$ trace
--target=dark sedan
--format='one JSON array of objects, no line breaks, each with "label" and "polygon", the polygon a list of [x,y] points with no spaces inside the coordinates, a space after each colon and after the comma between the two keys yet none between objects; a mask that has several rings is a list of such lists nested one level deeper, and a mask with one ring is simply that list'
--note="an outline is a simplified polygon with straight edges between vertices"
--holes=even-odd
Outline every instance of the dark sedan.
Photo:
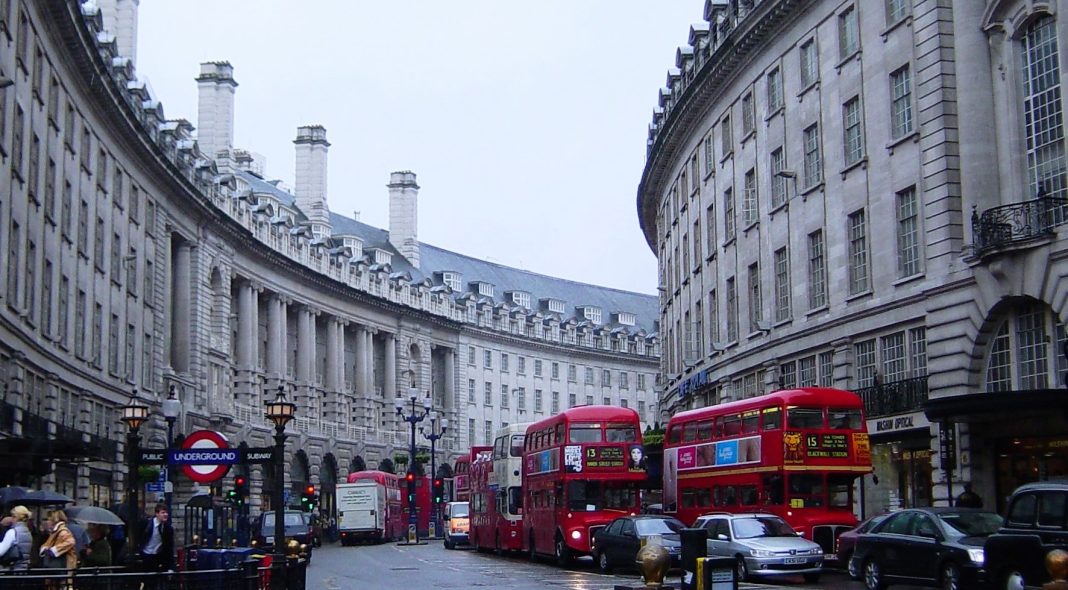
[{"label": "dark sedan", "polygon": [[981,587],[985,582],[983,545],[987,537],[997,531],[1003,521],[996,513],[975,509],[941,507],[903,510],[890,515],[868,533],[860,535],[852,560],[852,567],[861,574],[868,590],[881,590],[893,583],[939,587],[948,590]]},{"label": "dark sedan", "polygon": [[[302,545],[306,545],[307,551],[307,557],[310,561],[311,550],[314,545],[314,534],[309,513],[288,510],[283,513],[283,522],[286,541],[295,540]],[[274,551],[274,511],[262,512],[256,520],[253,529],[258,547],[268,551]]]},{"label": "dark sedan", "polygon": [[855,528],[841,534],[836,541],[837,564],[846,564],[850,577],[854,579],[859,579],[861,573],[855,570],[852,563],[852,558],[857,541],[861,534],[867,533],[886,518],[889,514],[883,514],[868,518]]},{"label": "dark sedan", "polygon": [[642,540],[654,535],[660,535],[662,545],[672,557],[672,567],[679,567],[682,548],[678,531],[686,526],[676,518],[658,515],[642,515],[617,518],[596,534],[592,554],[601,571],[607,573],[614,567],[634,568],[636,564],[636,556],[642,545]]}]

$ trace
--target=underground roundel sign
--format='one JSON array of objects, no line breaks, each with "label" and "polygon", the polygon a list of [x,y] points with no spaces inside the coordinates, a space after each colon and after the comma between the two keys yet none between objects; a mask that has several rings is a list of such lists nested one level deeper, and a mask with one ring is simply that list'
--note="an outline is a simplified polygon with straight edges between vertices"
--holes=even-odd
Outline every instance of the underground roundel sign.
[{"label": "underground roundel sign", "polygon": [[206,430],[200,430],[192,433],[183,441],[181,450],[174,450],[171,463],[182,466],[182,471],[192,480],[199,483],[208,483],[218,480],[227,474],[232,464],[238,461],[240,454],[239,450],[229,448],[226,437],[218,432]]}]

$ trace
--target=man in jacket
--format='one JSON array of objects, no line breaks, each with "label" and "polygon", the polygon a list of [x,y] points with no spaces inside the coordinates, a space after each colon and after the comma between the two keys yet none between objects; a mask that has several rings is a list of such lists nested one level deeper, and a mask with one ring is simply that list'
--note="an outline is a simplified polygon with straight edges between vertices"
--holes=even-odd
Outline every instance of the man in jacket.
[{"label": "man in jacket", "polygon": [[155,516],[147,521],[142,525],[138,553],[142,561],[144,570],[153,572],[174,570],[174,531],[169,519],[169,513],[165,504],[160,503],[155,506]]}]

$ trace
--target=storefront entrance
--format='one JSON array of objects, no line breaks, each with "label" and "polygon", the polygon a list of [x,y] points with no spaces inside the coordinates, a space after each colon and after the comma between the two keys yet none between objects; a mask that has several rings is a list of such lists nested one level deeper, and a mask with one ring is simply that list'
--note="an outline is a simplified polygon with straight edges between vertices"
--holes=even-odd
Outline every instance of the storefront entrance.
[{"label": "storefront entrance", "polygon": [[1018,486],[1026,483],[1060,477],[1068,476],[1068,437],[1016,437],[999,439],[995,442],[996,458],[996,470],[997,509],[1000,513],[1005,507],[1005,500]]},{"label": "storefront entrance", "polygon": [[915,433],[910,433],[901,439],[883,442],[877,442],[872,445],[872,458],[874,474],[879,483],[875,484],[872,478],[864,478],[865,496],[864,515],[868,516],[900,509],[931,506],[933,502],[932,483],[931,451],[929,447],[929,437],[925,430]]}]

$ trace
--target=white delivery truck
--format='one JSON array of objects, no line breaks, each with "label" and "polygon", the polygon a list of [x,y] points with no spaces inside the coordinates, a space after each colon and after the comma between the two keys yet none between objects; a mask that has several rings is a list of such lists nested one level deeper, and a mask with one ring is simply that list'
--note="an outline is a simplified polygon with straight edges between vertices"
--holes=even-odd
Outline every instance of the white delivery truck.
[{"label": "white delivery truck", "polygon": [[336,491],[338,522],[338,531],[342,545],[348,545],[358,540],[391,541],[389,528],[387,526],[387,500],[385,485],[372,481],[360,481],[352,484],[337,484]]}]

